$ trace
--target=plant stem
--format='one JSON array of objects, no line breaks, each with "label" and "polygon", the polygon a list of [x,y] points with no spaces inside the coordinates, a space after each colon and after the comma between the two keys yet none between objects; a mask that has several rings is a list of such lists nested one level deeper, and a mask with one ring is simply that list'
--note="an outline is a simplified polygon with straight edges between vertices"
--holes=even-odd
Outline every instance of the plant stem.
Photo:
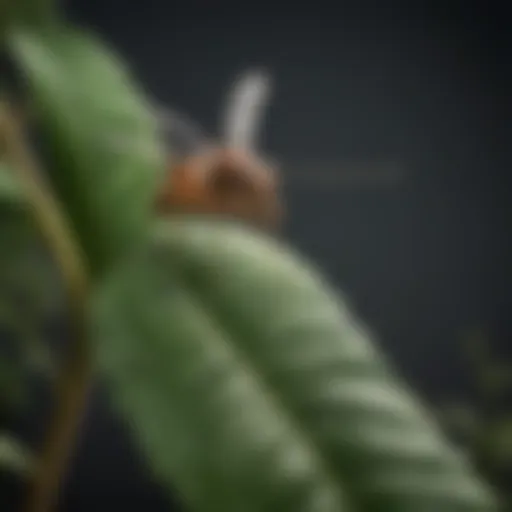
[{"label": "plant stem", "polygon": [[85,314],[88,295],[88,273],[80,249],[73,232],[53,195],[40,170],[35,157],[24,140],[22,128],[11,108],[4,104],[0,106],[0,141],[4,147],[5,157],[18,175],[27,197],[35,222],[46,242],[62,274],[66,294],[72,341],[69,354],[57,379],[56,390],[56,409],[36,467],[32,488],[26,503],[26,512],[49,512],[56,505],[60,483],[76,439],[80,421],[86,405],[91,379],[91,366]]}]

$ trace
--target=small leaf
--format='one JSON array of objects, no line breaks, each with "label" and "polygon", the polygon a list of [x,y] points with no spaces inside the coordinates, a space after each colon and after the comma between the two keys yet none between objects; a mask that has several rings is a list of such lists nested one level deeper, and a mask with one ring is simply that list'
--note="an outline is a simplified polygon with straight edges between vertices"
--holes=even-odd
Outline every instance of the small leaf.
[{"label": "small leaf", "polygon": [[55,265],[44,248],[39,235],[32,225],[32,221],[23,209],[16,209],[2,210],[2,204],[0,200],[0,301],[16,303],[19,310],[17,316],[23,316],[23,323],[32,320],[39,322],[44,318],[54,314],[59,311],[63,303],[62,290],[59,273]]},{"label": "small leaf", "polygon": [[4,210],[13,208],[17,209],[24,208],[25,202],[21,188],[14,176],[11,169],[4,163],[0,162],[0,215],[6,211]]},{"label": "small leaf", "polygon": [[506,392],[512,388],[512,365],[511,365],[501,361],[499,362],[490,362],[481,368],[480,380],[479,384],[486,392],[490,396],[498,396]]},{"label": "small leaf", "polygon": [[493,497],[468,467],[465,459],[446,443],[423,408],[390,371],[363,328],[344,303],[307,264],[276,243],[237,228],[219,223],[174,219],[157,231],[152,253],[130,257],[112,276],[95,302],[95,343],[103,371],[113,393],[163,481],[177,485],[195,511],[341,511],[348,510],[416,512],[422,510],[490,512],[496,510]]},{"label": "small leaf", "polygon": [[512,464],[512,416],[505,416],[504,418],[496,419],[485,433],[486,437],[486,445],[490,458],[497,464],[502,466],[505,465]]},{"label": "small leaf", "polygon": [[17,411],[27,403],[28,394],[26,374],[20,365],[13,364],[12,359],[0,354],[0,408],[2,413],[10,414],[10,412]]},{"label": "small leaf", "polygon": [[19,441],[13,438],[10,434],[0,432],[0,468],[7,471],[24,474],[31,472],[33,462],[32,457],[28,449],[22,445]]},{"label": "small leaf", "polygon": [[15,23],[34,26],[43,26],[55,20],[57,16],[56,4],[56,0],[6,0],[1,3],[0,10],[2,29],[7,25],[11,23]]},{"label": "small leaf", "polygon": [[37,319],[29,317],[15,304],[0,297],[0,331],[15,347],[14,361],[9,357],[4,360],[0,354],[0,372],[8,377],[7,381],[0,376],[0,388],[3,387],[9,397],[13,392],[17,397],[21,388],[25,395],[25,386],[23,382],[32,375],[37,374],[43,376],[52,382],[56,374],[57,366],[56,358],[52,352],[48,342],[44,335],[44,325]]},{"label": "small leaf", "polygon": [[157,124],[146,105],[144,97],[132,83],[131,77],[115,55],[92,37],[63,27],[43,31],[14,31],[10,38],[12,52],[26,77],[37,108],[39,124],[53,157],[50,173],[51,180],[60,201],[72,221],[93,271],[100,272],[120,255],[124,254],[143,233],[150,215],[158,173],[164,169],[162,152],[157,135]]},{"label": "small leaf", "polygon": [[[11,375],[8,385],[3,379],[3,388],[0,392],[4,401],[19,405],[25,396],[25,389],[21,383],[27,376],[24,367],[50,377],[54,374],[54,363],[42,334],[45,320],[60,310],[63,303],[59,276],[55,267],[42,247],[40,238],[35,230],[25,209],[25,200],[15,177],[6,166],[0,165],[0,329],[17,343],[22,354],[23,369],[13,366],[3,369],[3,376]],[[6,360],[0,362],[8,364]]]}]

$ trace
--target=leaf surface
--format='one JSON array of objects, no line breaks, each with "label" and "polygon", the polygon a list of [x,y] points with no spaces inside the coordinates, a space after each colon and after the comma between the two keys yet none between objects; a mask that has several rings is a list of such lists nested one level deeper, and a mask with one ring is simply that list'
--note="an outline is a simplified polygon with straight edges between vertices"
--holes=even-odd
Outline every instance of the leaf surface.
[{"label": "leaf surface", "polygon": [[98,357],[116,399],[164,481],[174,482],[197,511],[361,511],[416,512],[420,511],[469,512],[496,510],[492,496],[459,455],[443,438],[425,410],[394,374],[345,302],[333,292],[310,266],[278,243],[230,225],[193,219],[176,219],[158,227],[151,252],[135,256],[117,271],[96,299],[93,316]]},{"label": "leaf surface", "polygon": [[14,30],[10,37],[10,48],[27,83],[36,108],[38,124],[50,164],[49,177],[59,200],[72,223],[94,274],[100,273],[135,244],[145,232],[151,209],[158,175],[163,166],[163,154],[157,134],[157,124],[146,104],[145,96],[134,84],[130,74],[114,53],[91,36],[58,24],[44,30]]}]

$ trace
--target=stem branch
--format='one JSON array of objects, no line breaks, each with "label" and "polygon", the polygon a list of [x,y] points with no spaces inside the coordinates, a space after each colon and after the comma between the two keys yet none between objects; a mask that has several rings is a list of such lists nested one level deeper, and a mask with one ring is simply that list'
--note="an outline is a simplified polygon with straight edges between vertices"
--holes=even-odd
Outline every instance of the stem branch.
[{"label": "stem branch", "polygon": [[61,272],[66,294],[72,341],[69,354],[57,379],[56,388],[56,408],[36,467],[32,488],[26,503],[26,512],[50,512],[57,503],[59,486],[75,443],[81,419],[85,409],[91,380],[91,360],[89,351],[87,325],[85,315],[88,292],[88,274],[79,246],[69,225],[41,172],[35,157],[24,140],[22,127],[10,107],[2,103],[0,107],[0,142],[3,146],[5,157],[19,177],[28,199],[28,204],[32,211],[33,218]]}]

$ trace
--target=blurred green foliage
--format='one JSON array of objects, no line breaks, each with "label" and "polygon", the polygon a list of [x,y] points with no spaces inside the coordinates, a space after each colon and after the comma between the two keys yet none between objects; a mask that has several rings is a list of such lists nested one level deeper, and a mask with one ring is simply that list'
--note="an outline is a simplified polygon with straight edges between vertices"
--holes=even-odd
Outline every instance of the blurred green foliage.
[{"label": "blurred green foliage", "polygon": [[[2,322],[18,349],[24,366],[53,374],[54,361],[41,334],[44,322],[62,302],[58,274],[40,243],[33,222],[45,218],[50,204],[57,206],[57,222],[38,226],[58,234],[60,244],[49,247],[64,265],[72,261],[84,281],[78,290],[80,311],[73,310],[75,340],[85,342],[70,360],[86,370],[91,360],[106,380],[111,395],[159,479],[182,495],[191,509],[200,512],[384,512],[495,512],[499,505],[483,481],[440,434],[426,410],[393,371],[360,321],[316,269],[289,247],[248,228],[209,218],[155,219],[152,206],[164,155],[148,102],[121,60],[95,37],[60,22],[48,26],[47,10],[23,0],[31,16],[15,16],[8,32],[9,49],[25,80],[26,92],[44,140],[54,159],[45,168],[50,188],[30,197],[33,214],[28,216],[14,175],[32,179],[21,161],[15,175],[3,164],[0,193],[1,273]],[[1,452],[13,468],[23,469],[30,458],[15,441],[4,436]],[[48,468],[41,466],[42,485],[54,485],[61,470],[59,454]],[[16,375],[15,366],[6,364],[6,396],[24,382],[28,373]],[[71,387],[85,384],[72,379],[59,396],[74,399]],[[61,437],[51,437],[59,446],[48,446],[61,452]],[[66,441],[72,437],[72,430],[64,429]],[[46,480],[44,470],[54,472]],[[64,421],[76,422],[63,413]]]},{"label": "blurred green foliage", "polygon": [[512,397],[512,362],[498,357],[494,354],[490,337],[481,329],[474,329],[461,336],[461,352],[471,379],[474,395],[473,401],[455,401],[443,404],[437,410],[442,423],[450,433],[456,437],[470,459],[486,473],[490,481],[495,482],[512,505],[512,495],[507,481],[512,475],[512,411],[510,407],[510,401]]},{"label": "blurred green foliage", "polygon": [[4,434],[0,433],[0,471],[14,472],[19,475],[25,475],[30,474],[33,466],[33,457],[25,447],[14,437],[8,434]]},{"label": "blurred green foliage", "polygon": [[[30,403],[30,379],[34,376],[42,376],[50,385],[56,374],[56,361],[44,332],[48,320],[58,314],[61,309],[60,284],[57,273],[35,230],[27,213],[21,188],[7,165],[0,163],[0,417],[6,420],[21,413]],[[0,464],[6,469],[19,470],[27,465],[26,450],[10,434],[4,433],[0,440]],[[25,460],[24,464],[19,463],[21,459]]]}]

